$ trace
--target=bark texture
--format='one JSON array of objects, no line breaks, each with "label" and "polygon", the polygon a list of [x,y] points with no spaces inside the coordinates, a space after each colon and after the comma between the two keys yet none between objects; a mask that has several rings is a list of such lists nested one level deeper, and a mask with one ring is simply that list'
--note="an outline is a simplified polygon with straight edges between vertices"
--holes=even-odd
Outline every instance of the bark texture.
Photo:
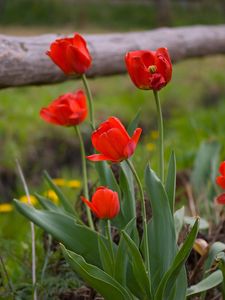
[{"label": "bark texture", "polygon": [[[124,56],[127,51],[142,49],[149,49],[153,50],[159,47],[167,47],[171,55],[173,63],[187,58],[218,54],[225,54],[225,25],[218,26],[197,26],[173,28],[162,28],[148,31],[123,33],[84,35],[87,41],[94,62],[86,75],[90,77],[120,74],[125,72]],[[13,86],[47,84],[63,81],[67,79],[60,69],[52,63],[45,53],[49,48],[50,43],[60,36],[53,34],[49,34],[32,37],[17,37],[0,35],[0,88]]]}]

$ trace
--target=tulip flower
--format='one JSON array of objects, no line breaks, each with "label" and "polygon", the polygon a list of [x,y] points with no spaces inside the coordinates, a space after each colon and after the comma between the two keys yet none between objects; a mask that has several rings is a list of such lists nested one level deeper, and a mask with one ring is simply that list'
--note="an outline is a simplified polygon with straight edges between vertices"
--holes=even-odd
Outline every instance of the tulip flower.
[{"label": "tulip flower", "polygon": [[90,66],[92,61],[92,59],[86,45],[86,42],[82,36],[76,33],[75,33],[73,38],[63,38],[55,40],[50,46],[50,50],[46,53],[52,60],[66,75],[77,74],[81,74],[85,73]]},{"label": "tulip flower", "polygon": [[225,205],[225,193],[220,194],[218,197],[217,195],[216,202],[218,204]]},{"label": "tulip flower", "polygon": [[98,218],[103,219],[112,219],[116,217],[119,212],[120,208],[120,205],[118,196],[117,192],[115,192],[105,187],[101,186],[99,187],[98,187],[92,198],[92,201],[88,201],[86,198],[82,197],[81,198],[83,202],[87,205]]},{"label": "tulip flower", "polygon": [[223,161],[220,165],[219,169],[219,173],[222,175],[217,176],[216,181],[217,184],[223,189],[225,189],[225,161]]},{"label": "tulip flower", "polygon": [[40,116],[47,122],[58,125],[65,126],[74,126],[79,124],[87,117],[87,112],[86,97],[82,90],[80,90],[75,93],[68,93],[61,96],[52,102],[48,107],[42,108],[40,112]]},{"label": "tulip flower", "polygon": [[142,129],[138,127],[134,132],[133,136],[130,137],[120,120],[115,117],[111,117],[101,124],[98,129],[93,132],[91,139],[92,139],[92,143],[94,147],[101,154],[94,154],[87,157],[90,161],[101,161],[106,160],[114,162],[119,162],[123,160],[128,159],[134,152],[138,142]]},{"label": "tulip flower", "polygon": [[138,88],[146,90],[153,90],[157,91],[164,87],[171,79],[172,75],[172,66],[169,54],[167,48],[160,48],[155,51],[143,50],[128,52],[125,57],[125,61],[127,68],[129,74],[133,82]]}]

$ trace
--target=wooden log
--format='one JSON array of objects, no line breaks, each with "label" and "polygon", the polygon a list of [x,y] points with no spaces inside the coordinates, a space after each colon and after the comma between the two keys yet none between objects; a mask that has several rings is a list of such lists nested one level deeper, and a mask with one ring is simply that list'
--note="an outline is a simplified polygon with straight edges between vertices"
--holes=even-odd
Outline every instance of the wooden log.
[{"label": "wooden log", "polygon": [[[87,41],[93,60],[93,64],[87,74],[88,77],[92,77],[119,74],[126,72],[124,61],[124,56],[127,51],[142,49],[149,49],[153,50],[159,47],[167,47],[171,55],[173,63],[187,58],[218,54],[225,54],[225,25],[218,26],[196,26],[172,28],[161,28],[148,31],[123,33],[84,35]],[[54,41],[60,35],[52,34],[30,37],[19,37],[0,35],[0,88],[15,86],[45,84],[60,82],[68,79],[57,66],[56,67],[45,53],[49,48],[50,43]]]}]

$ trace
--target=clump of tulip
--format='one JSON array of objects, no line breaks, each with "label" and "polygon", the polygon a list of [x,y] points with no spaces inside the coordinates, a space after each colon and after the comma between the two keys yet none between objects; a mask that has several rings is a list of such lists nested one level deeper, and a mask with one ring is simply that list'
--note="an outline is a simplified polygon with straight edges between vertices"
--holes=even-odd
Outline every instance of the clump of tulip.
[{"label": "clump of tulip", "polygon": [[[136,126],[136,118],[132,123],[132,128],[136,128],[130,135],[120,120],[114,116],[109,117],[106,121],[95,127],[94,111],[91,93],[85,74],[91,66],[92,60],[86,41],[78,33],[74,37],[58,39],[50,45],[50,49],[47,53],[54,63],[68,76],[75,74],[82,79],[84,86],[84,91],[80,90],[74,93],[69,92],[61,96],[46,107],[41,109],[40,116],[49,123],[75,129],[80,145],[83,177],[81,202],[85,203],[86,208],[87,222],[83,222],[81,216],[74,210],[74,206],[49,176],[45,172],[45,179],[54,191],[61,202],[61,206],[55,206],[42,196],[37,197],[44,210],[39,210],[15,200],[16,208],[25,216],[52,235],[61,243],[63,252],[66,259],[75,272],[89,285],[95,289],[107,300],[119,299],[124,300],[181,300],[196,293],[203,292],[209,288],[207,284],[200,283],[193,287],[187,288],[188,283],[185,263],[195,242],[199,225],[199,217],[196,218],[181,246],[177,246],[177,238],[181,229],[176,222],[179,214],[175,213],[176,165],[175,155],[172,151],[168,166],[168,174],[164,170],[163,119],[158,92],[170,82],[172,75],[172,66],[169,51],[165,48],[160,48],[154,51],[148,50],[139,50],[126,53],[125,61],[130,78],[136,87],[145,90],[152,90],[158,114],[158,121],[159,143],[158,148],[159,160],[157,173],[151,169],[149,162],[146,162],[146,168],[143,174],[145,184],[141,181],[133,163],[132,158],[138,145],[142,129]],[[86,155],[85,147],[82,137],[81,127],[88,114],[91,127],[91,141],[94,148],[90,155]],[[88,185],[88,175],[87,160],[92,163],[98,175],[96,190],[91,196]],[[222,282],[221,271],[218,270],[207,276],[208,283],[213,275],[213,282],[210,287],[216,286]],[[217,183],[225,190],[225,162],[220,167],[221,176],[217,177]],[[138,232],[136,205],[139,200],[141,205],[142,230]],[[147,218],[146,207],[147,200],[151,206],[152,213],[151,221]],[[110,166],[117,163],[119,175],[116,177]],[[119,236],[116,243],[112,235],[115,230]],[[225,198],[222,194],[217,201],[222,203]],[[98,220],[93,221],[93,213]]]}]

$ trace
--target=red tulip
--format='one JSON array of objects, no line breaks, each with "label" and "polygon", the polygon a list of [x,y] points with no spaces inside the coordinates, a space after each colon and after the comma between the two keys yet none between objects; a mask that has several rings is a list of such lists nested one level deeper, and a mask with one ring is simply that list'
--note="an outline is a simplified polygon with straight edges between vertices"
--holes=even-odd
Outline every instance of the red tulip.
[{"label": "red tulip", "polygon": [[125,61],[127,68],[129,74],[133,82],[138,88],[146,90],[159,90],[167,84],[171,80],[172,74],[172,66],[169,54],[167,48],[160,48],[155,51],[142,50],[130,52],[127,53],[125,57]]},{"label": "red tulip", "polygon": [[134,132],[132,137],[129,136],[125,128],[120,121],[120,120],[114,117],[110,117],[109,119],[101,124],[98,129],[93,132],[91,139],[92,139],[92,143],[94,147],[101,154],[94,154],[87,157],[90,161],[99,161],[106,160],[114,162],[119,162],[128,158],[134,153],[137,144],[142,130],[141,128],[137,128]]},{"label": "red tulip", "polygon": [[115,192],[105,187],[101,186],[102,187],[98,187],[92,198],[91,202],[86,199],[83,197],[81,197],[82,201],[89,207],[98,218],[103,219],[112,219],[118,215],[120,209],[120,205],[118,196],[117,192]]},{"label": "red tulip", "polygon": [[217,195],[216,202],[219,204],[225,205],[225,194],[223,193],[224,194],[220,194],[218,197]]},{"label": "red tulip", "polygon": [[219,169],[219,171],[221,175],[219,176],[217,176],[216,181],[217,184],[223,189],[225,189],[225,161],[221,163]]},{"label": "red tulip", "polygon": [[48,107],[42,108],[40,112],[40,116],[47,122],[58,125],[65,126],[74,126],[80,124],[86,118],[87,114],[86,96],[82,90],[80,90],[75,93],[68,93],[61,96],[52,102]]},{"label": "red tulip", "polygon": [[55,40],[50,46],[50,50],[46,53],[52,60],[56,65],[58,65],[66,75],[75,74],[81,74],[85,73],[90,66],[92,61],[92,59],[86,45],[86,41],[78,34],[76,32],[73,38],[63,38]]}]

